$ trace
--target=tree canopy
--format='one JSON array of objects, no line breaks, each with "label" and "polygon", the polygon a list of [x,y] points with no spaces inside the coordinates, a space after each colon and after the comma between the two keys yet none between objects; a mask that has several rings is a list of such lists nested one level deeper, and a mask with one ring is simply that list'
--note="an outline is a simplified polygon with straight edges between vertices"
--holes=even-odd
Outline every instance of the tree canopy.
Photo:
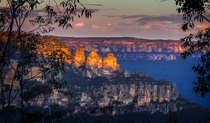
[{"label": "tree canopy", "polygon": [[[197,93],[201,93],[202,97],[203,96],[208,93],[210,93],[210,26],[203,30],[201,30],[196,34],[191,34],[188,36],[181,39],[181,42],[183,42],[182,47],[186,49],[185,50],[181,55],[184,59],[195,54],[199,54],[200,56],[200,64],[197,65],[192,68],[197,75],[197,80],[194,84],[194,91]],[[178,13],[181,13],[183,18],[182,30],[185,31],[189,31],[190,29],[194,29],[196,23],[209,23],[209,26],[210,24],[210,18],[207,18],[207,15],[209,15],[210,4],[210,0],[175,0],[176,4],[176,5],[180,7],[177,9]]]},{"label": "tree canopy", "polygon": [[[60,49],[54,50],[47,54],[39,54],[38,46],[42,45],[40,34],[50,32],[54,30],[54,24],[65,29],[73,27],[71,24],[77,16],[79,18],[84,15],[87,18],[91,17],[92,11],[87,10],[83,4],[78,0],[64,0],[59,3],[56,2],[56,0],[51,1],[39,0],[0,0],[1,4],[5,3],[5,7],[0,8],[0,74],[0,108],[10,107],[11,102],[19,95],[20,97],[21,119],[22,123],[24,119],[24,105],[29,98],[33,98],[27,96],[26,92],[30,93],[32,92],[36,93],[34,98],[39,95],[42,93],[46,93],[48,92],[37,91],[37,89],[43,89],[43,87],[49,87],[48,91],[52,91],[52,89],[62,89],[65,82],[60,82],[58,75],[65,70],[64,62],[66,58],[68,58],[67,54]],[[27,90],[25,87],[30,80],[32,80],[39,76],[51,86],[39,85],[41,86],[35,86],[31,90]],[[28,21],[34,28],[28,31],[24,30],[24,24]],[[34,16],[30,16],[36,11],[41,11],[45,14]],[[6,77],[9,73],[10,69],[15,73],[10,75],[10,80]],[[9,116],[9,112],[5,112],[6,116],[5,122],[7,122]],[[40,68],[37,69],[35,75],[33,72],[36,67]],[[14,87],[15,83],[18,83],[18,87]],[[39,8],[44,4],[45,8]],[[9,81],[7,83],[6,79]]]}]

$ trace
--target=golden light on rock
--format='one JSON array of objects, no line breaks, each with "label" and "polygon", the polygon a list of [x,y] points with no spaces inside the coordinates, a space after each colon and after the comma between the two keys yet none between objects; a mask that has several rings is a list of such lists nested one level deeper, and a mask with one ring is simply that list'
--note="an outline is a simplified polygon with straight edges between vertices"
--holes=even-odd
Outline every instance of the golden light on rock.
[{"label": "golden light on rock", "polygon": [[115,70],[117,70],[119,68],[119,64],[117,64],[117,59],[115,55],[112,53],[110,52],[106,54],[103,59],[103,67],[106,68],[111,68]]},{"label": "golden light on rock", "polygon": [[94,67],[101,68],[102,66],[102,57],[98,55],[95,49],[92,49],[90,53],[87,58],[86,63],[86,67]]},{"label": "golden light on rock", "polygon": [[77,68],[78,67],[82,65],[84,65],[86,58],[84,52],[84,48],[79,46],[80,47],[76,47],[74,54],[74,64]]}]

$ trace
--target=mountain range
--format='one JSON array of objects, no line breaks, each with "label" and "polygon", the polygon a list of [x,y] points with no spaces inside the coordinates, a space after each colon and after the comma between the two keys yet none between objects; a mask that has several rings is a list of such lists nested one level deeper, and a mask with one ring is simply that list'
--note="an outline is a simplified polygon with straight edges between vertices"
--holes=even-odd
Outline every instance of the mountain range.
[{"label": "mountain range", "polygon": [[[84,47],[86,53],[90,52],[93,48],[100,54],[102,55],[108,52],[113,52],[119,60],[120,59],[139,59],[158,60],[174,60],[180,58],[180,53],[184,51],[184,50],[181,46],[181,42],[176,40],[153,40],[137,38],[125,37],[101,37],[96,38],[92,37],[82,38],[59,37],[56,37],[66,43],[66,45],[72,50],[76,48],[74,47],[80,46]],[[197,56],[192,56],[195,57]]]}]

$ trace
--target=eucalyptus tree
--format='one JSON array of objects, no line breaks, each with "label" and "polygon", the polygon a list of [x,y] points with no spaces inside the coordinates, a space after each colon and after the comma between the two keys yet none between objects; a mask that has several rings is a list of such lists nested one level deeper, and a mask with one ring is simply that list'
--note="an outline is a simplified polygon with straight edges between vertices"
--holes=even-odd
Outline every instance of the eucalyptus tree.
[{"label": "eucalyptus tree", "polygon": [[[24,86],[27,82],[36,77],[41,75],[42,79],[50,83],[53,88],[62,88],[64,83],[58,81],[57,75],[61,72],[65,70],[63,61],[64,62],[66,58],[69,58],[66,53],[60,50],[56,50],[46,55],[39,54],[37,49],[38,45],[42,45],[43,42],[40,41],[40,34],[46,33],[50,32],[54,30],[54,24],[65,29],[72,28],[72,23],[76,17],[80,18],[83,14],[86,18],[92,17],[91,16],[92,11],[87,10],[83,4],[78,0],[64,0],[59,3],[56,2],[56,0],[53,1],[49,0],[48,1],[42,0],[0,0],[0,3],[6,6],[0,8],[0,73],[0,88],[1,92],[0,96],[1,102],[1,108],[8,107],[15,97],[19,94],[21,102],[20,104],[22,113],[21,119],[23,122],[24,114]],[[7,85],[5,76],[8,74],[8,67],[14,71],[14,76],[11,76],[9,84],[9,91],[6,92],[6,85]],[[13,85],[15,81],[18,82],[20,88],[12,98]],[[34,67],[38,67],[40,68],[37,74],[31,76],[32,68]],[[24,30],[24,26],[29,23],[33,26],[33,30]],[[31,16],[38,11],[41,11],[43,15]],[[15,60],[15,64],[11,63]],[[8,94],[8,96],[5,95]]]},{"label": "eucalyptus tree", "polygon": [[191,34],[188,36],[181,39],[182,45],[182,47],[186,50],[180,55],[185,59],[194,54],[198,53],[200,56],[200,62],[197,66],[193,66],[193,70],[197,75],[197,80],[194,84],[194,88],[193,88],[196,93],[201,93],[201,96],[205,96],[208,93],[210,93],[210,12],[210,0],[175,0],[176,5],[180,7],[177,9],[178,13],[181,13],[183,18],[182,30],[185,31],[185,32],[195,28],[196,24],[201,23],[207,23],[207,25],[205,29],[201,30],[195,34]]}]

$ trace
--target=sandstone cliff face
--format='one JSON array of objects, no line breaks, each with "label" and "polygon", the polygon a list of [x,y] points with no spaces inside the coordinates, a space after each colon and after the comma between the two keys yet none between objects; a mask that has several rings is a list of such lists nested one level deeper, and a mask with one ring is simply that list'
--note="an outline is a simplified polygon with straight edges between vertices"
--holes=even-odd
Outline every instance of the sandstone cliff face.
[{"label": "sandstone cliff face", "polygon": [[85,64],[86,56],[85,58],[84,49],[83,47],[76,47],[74,54],[73,64],[77,67],[79,67]]},{"label": "sandstone cliff face", "polygon": [[85,64],[85,65],[87,68],[96,69],[102,68],[107,69],[105,68],[110,68],[114,70],[120,69],[119,68],[119,64],[117,63],[117,59],[115,55],[114,54],[110,52],[106,54],[103,58],[103,59],[98,55],[95,49],[92,49],[87,58],[87,60],[84,53],[84,48],[82,47],[76,47],[74,55],[74,65],[78,67]]},{"label": "sandstone cliff face", "polygon": [[[85,51],[89,51],[93,48],[97,49],[97,50],[99,54],[103,54],[107,52],[113,52],[118,58],[123,59],[137,59],[158,60],[175,60],[179,58],[180,58],[180,53],[184,51],[185,50],[181,47],[181,43],[179,41],[165,40],[153,40],[134,38],[129,38],[124,37],[120,38],[106,38],[102,37],[100,38],[61,38],[59,39],[64,40],[67,45],[72,49],[76,47],[77,45],[84,46],[85,50]],[[195,57],[199,57],[197,56],[192,56]]]},{"label": "sandstone cliff face", "polygon": [[102,66],[102,60],[101,56],[98,55],[95,49],[92,49],[90,53],[87,58],[86,63],[86,67],[94,69],[94,68],[98,69],[96,68],[101,68]]},{"label": "sandstone cliff face", "polygon": [[119,68],[119,64],[117,64],[117,59],[115,55],[112,53],[110,52],[106,54],[103,58],[103,68],[112,68],[113,70],[117,70]]},{"label": "sandstone cliff face", "polygon": [[[103,58],[99,55],[97,53],[95,49],[92,49],[87,58],[85,57],[84,48],[82,47],[76,47],[74,55],[73,64],[73,66],[72,66],[74,70],[72,71],[76,71],[76,72],[81,74],[86,77],[93,78],[99,76],[108,76],[106,77],[113,75],[114,71],[120,70],[119,64],[117,63],[117,59],[113,53],[107,53]],[[85,69],[83,68],[78,68],[83,65],[85,65]]]},{"label": "sandstone cliff face", "polygon": [[[115,115],[120,114],[123,112],[134,112],[147,111],[151,113],[154,113],[158,111],[163,113],[166,114],[172,111],[182,110],[180,109],[183,107],[178,106],[178,102],[175,102],[179,96],[179,94],[175,84],[173,83],[164,84],[160,85],[155,82],[136,82],[138,83],[123,84],[117,83],[119,84],[105,84],[102,86],[98,87],[93,85],[88,87],[86,91],[82,91],[80,96],[80,94],[75,98],[73,102],[77,102],[80,106],[77,106],[77,112],[90,112],[86,107],[91,107],[90,110],[96,109],[96,107],[106,108],[107,107],[111,107],[113,108],[110,113],[110,114]],[[96,112],[95,111],[95,115],[102,115],[100,111]]]},{"label": "sandstone cliff face", "polygon": [[[72,86],[68,89],[75,91],[75,95],[71,98],[68,98],[61,93],[57,91],[53,92],[49,97],[40,97],[37,101],[33,101],[30,105],[56,104],[65,106],[70,105],[72,106],[71,113],[87,113],[95,116],[107,114],[112,115],[120,115],[125,113],[134,112],[147,112],[152,114],[156,112],[161,112],[165,114],[183,109],[184,101],[179,99],[179,94],[175,83],[166,82],[155,80],[151,78],[147,75],[142,73],[135,74],[130,74],[130,77],[123,77],[123,72],[122,75],[118,75],[117,77],[110,79],[89,79],[86,81],[79,81],[73,84],[69,83]],[[74,79],[78,81],[78,78]]]}]

